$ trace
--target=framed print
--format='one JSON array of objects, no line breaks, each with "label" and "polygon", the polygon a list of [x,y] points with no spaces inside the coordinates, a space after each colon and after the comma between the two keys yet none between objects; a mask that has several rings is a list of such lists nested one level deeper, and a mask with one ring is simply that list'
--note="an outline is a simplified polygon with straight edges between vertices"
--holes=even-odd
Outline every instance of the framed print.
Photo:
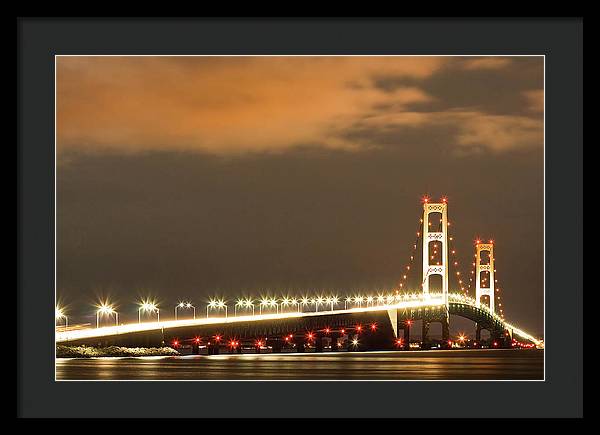
[{"label": "framed print", "polygon": [[[291,20],[282,28],[276,20],[89,20],[20,20],[19,85],[20,219],[21,231],[19,307],[20,412],[24,416],[98,416],[100,402],[103,416],[257,417],[257,409],[267,406],[280,417],[296,417],[299,405],[328,391],[339,399],[305,417],[331,417],[349,408],[345,397],[382,397],[376,405],[361,399],[361,417],[462,417],[463,399],[432,413],[418,404],[431,394],[467,398],[483,388],[508,406],[501,416],[581,415],[581,408],[581,327],[581,265],[581,21],[553,21],[401,20]],[[498,416],[495,409],[470,401],[478,416]],[[394,398],[396,387],[412,398],[399,409]],[[200,388],[203,392],[199,414],[189,398]],[[550,398],[567,393],[574,399],[559,407]],[[279,36],[257,50],[257,43],[273,31]],[[152,395],[175,397],[157,407]],[[139,398],[130,406],[121,406],[128,394]],[[84,406],[75,399],[81,394],[94,398]],[[572,313],[566,330],[559,313]],[[576,376],[564,376],[565,363]],[[250,399],[258,387],[261,401]],[[32,397],[32,386],[44,392]],[[54,324],[47,322],[54,306]]]}]

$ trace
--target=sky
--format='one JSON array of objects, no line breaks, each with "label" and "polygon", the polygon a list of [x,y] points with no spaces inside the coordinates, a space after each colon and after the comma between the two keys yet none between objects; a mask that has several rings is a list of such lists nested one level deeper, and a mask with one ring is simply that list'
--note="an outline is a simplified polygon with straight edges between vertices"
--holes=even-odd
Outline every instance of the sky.
[{"label": "sky", "polygon": [[[162,304],[161,318],[172,316],[173,306],[181,300],[191,300],[201,308],[210,297],[219,296],[231,301],[242,295],[335,293],[342,296],[395,287],[409,261],[422,213],[421,197],[428,194],[434,201],[446,195],[453,242],[462,276],[469,276],[476,238],[494,239],[498,284],[506,319],[539,336],[543,331],[543,57],[71,57],[59,56],[56,63],[57,183],[57,296],[71,314],[73,323],[94,321],[94,303],[105,297],[117,304],[122,320],[136,320],[136,300],[150,296]],[[415,289],[420,285],[420,250],[406,284]]]}]

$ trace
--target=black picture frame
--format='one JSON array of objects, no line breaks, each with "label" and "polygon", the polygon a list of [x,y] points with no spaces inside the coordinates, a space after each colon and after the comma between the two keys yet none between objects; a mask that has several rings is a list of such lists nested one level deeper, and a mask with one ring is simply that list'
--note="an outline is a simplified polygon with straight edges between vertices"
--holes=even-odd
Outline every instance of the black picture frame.
[{"label": "black picture frame", "polygon": [[[583,38],[582,19],[308,19],[25,19],[18,19],[18,264],[18,362],[18,415],[22,417],[331,417],[460,417],[467,410],[470,417],[574,417],[583,415],[583,349],[582,204],[583,189],[582,46]],[[52,307],[54,303],[54,56],[58,54],[504,54],[545,55],[545,148],[546,323],[545,334],[546,381],[542,382],[369,382],[166,382],[55,382]],[[305,414],[306,404],[326,401],[326,406],[310,406],[310,414]],[[353,398],[364,398],[355,412],[351,412]],[[571,327],[562,325],[567,317]]]}]

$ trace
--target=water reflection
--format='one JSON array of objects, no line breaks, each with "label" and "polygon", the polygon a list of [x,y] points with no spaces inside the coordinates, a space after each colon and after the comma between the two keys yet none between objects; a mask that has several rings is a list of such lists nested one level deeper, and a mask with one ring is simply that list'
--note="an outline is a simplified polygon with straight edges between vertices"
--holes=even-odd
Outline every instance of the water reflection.
[{"label": "water reflection", "polygon": [[261,354],[202,356],[119,358],[57,359],[56,372],[58,380],[284,380],[424,380],[443,379],[480,380],[543,379],[543,350],[465,350],[408,352],[394,351],[386,352],[317,354]]}]

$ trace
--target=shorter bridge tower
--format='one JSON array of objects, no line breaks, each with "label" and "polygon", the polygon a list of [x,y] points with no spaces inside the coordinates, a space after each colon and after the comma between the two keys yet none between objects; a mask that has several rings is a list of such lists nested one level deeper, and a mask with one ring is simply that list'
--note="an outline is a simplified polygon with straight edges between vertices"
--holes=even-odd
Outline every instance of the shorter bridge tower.
[{"label": "shorter bridge tower", "polygon": [[[494,261],[494,246],[492,240],[488,243],[483,243],[477,240],[476,245],[476,266],[475,270],[476,274],[476,303],[479,308],[481,305],[481,300],[482,296],[489,296],[489,309],[493,315],[495,312],[495,279],[494,274],[495,270]],[[482,272],[487,272],[489,272],[488,282],[486,286],[482,286],[481,277]],[[489,262],[486,264],[482,264],[481,259],[481,252],[488,252],[489,256]]]}]

